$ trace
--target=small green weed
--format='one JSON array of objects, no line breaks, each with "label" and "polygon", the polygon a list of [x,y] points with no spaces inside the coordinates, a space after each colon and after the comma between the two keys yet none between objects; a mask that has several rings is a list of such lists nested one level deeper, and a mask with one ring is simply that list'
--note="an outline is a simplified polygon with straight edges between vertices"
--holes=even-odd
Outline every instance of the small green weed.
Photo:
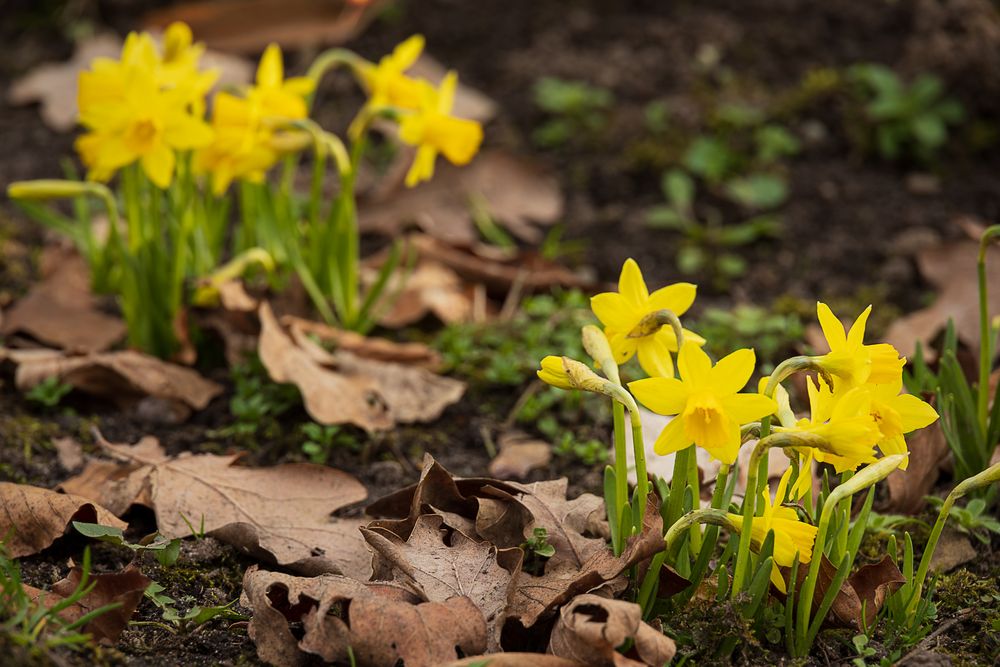
[{"label": "small green weed", "polygon": [[232,374],[234,385],[234,394],[230,402],[230,410],[235,420],[232,424],[214,432],[212,436],[226,438],[230,437],[247,441],[255,441],[258,437],[273,438],[280,434],[280,426],[277,419],[301,402],[301,398],[298,390],[294,385],[274,383],[268,376],[266,370],[255,356],[251,361],[233,367]]},{"label": "small green weed", "polygon": [[613,94],[609,90],[578,81],[568,81],[551,77],[543,77],[536,82],[533,90],[535,104],[551,118],[535,129],[532,138],[535,144],[543,148],[557,148],[572,142],[576,138],[591,139],[597,135],[606,127],[608,113],[614,102]]},{"label": "small green weed", "polygon": [[[989,545],[991,541],[990,533],[1000,534],[1000,522],[987,512],[987,501],[983,498],[972,498],[965,507],[952,506],[949,511],[949,517],[955,521],[952,525],[961,532],[974,537],[985,545]],[[944,500],[934,496],[925,499],[938,509],[943,505]]]},{"label": "small green weed", "polygon": [[[181,634],[189,632],[202,625],[214,619],[232,620],[236,621],[247,620],[247,617],[231,609],[236,600],[224,605],[203,607],[192,604],[195,598],[187,595],[179,602],[165,593],[165,587],[154,581],[149,585],[144,593],[145,597],[153,602],[161,611],[162,622],[153,621],[139,622],[132,622],[131,625],[154,625],[162,628],[173,634]],[[178,608],[178,604],[188,607],[183,611]]]},{"label": "small green weed", "polygon": [[856,86],[856,93],[864,106],[864,120],[869,132],[865,140],[873,145],[879,155],[888,161],[911,157],[924,162],[931,162],[948,141],[949,127],[959,124],[964,118],[964,109],[958,101],[946,95],[941,80],[929,74],[918,75],[910,85],[906,85],[892,69],[878,64],[862,64],[849,68],[848,77]]},{"label": "small green weed", "polygon": [[136,553],[145,552],[151,552],[162,566],[169,566],[175,564],[179,556],[181,540],[177,538],[169,539],[158,533],[154,533],[136,544],[131,543],[126,540],[121,529],[114,527],[91,523],[73,521],[72,524],[77,531],[87,537],[127,548]]},{"label": "small green weed", "polygon": [[46,378],[41,382],[30,389],[25,395],[26,399],[31,402],[49,408],[53,408],[57,406],[68,393],[72,391],[73,386],[64,382],[57,376],[52,376]]},{"label": "small green weed", "polygon": [[709,308],[690,326],[708,341],[707,349],[719,359],[728,350],[753,346],[760,364],[761,373],[768,374],[779,361],[788,356],[794,345],[803,336],[804,326],[799,316],[795,313],[782,312],[753,305],[737,305],[731,310]]},{"label": "small green weed", "polygon": [[344,448],[356,451],[361,449],[361,443],[355,436],[345,429],[340,427],[309,422],[301,425],[300,429],[302,436],[307,439],[302,445],[302,450],[309,458],[312,463],[323,464],[329,460],[330,455],[335,449]]}]

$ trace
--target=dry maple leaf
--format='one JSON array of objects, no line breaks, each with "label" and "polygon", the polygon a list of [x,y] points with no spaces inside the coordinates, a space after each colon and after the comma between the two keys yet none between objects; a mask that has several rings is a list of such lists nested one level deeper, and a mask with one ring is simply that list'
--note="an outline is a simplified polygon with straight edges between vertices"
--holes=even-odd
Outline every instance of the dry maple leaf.
[{"label": "dry maple leaf", "polygon": [[[357,520],[331,517],[332,511],[366,499],[366,488],[351,475],[329,467],[296,462],[262,469],[234,465],[239,455],[184,454],[169,458],[151,438],[135,446],[112,444],[102,440],[101,445],[108,453],[125,462],[114,472],[103,466],[94,470],[89,466],[81,475],[63,484],[79,493],[108,500],[119,510],[136,502],[150,505],[156,514],[158,530],[167,537],[187,537],[195,528],[257,556],[275,560],[277,564],[308,572],[334,571],[365,579],[370,573],[370,557],[358,529],[362,523]],[[116,478],[114,484],[107,484],[108,478]]]},{"label": "dry maple leaf", "polygon": [[375,528],[362,529],[365,538],[376,554],[373,564],[374,579],[395,582],[410,588],[424,601],[442,602],[457,596],[464,596],[470,599],[481,612],[486,621],[489,636],[488,649],[497,652],[511,589],[520,570],[523,553],[520,549],[499,549],[490,543],[477,541],[459,531],[449,531],[443,528],[443,516],[429,514],[419,518],[406,541],[387,530]]},{"label": "dry maple leaf", "polygon": [[[422,602],[405,591],[379,583],[363,583],[334,574],[305,578],[260,570],[254,566],[248,569],[244,577],[243,603],[255,611],[248,630],[257,647],[259,657],[268,663],[282,667],[301,664],[305,652],[318,655],[328,662],[348,663],[350,654],[358,665],[369,667],[393,667],[401,660],[409,667],[433,667],[456,659],[456,647],[466,654],[483,652],[486,648],[486,623],[468,597],[453,597],[443,602]],[[289,625],[301,622],[301,639],[297,639]]]},{"label": "dry maple leaf", "polygon": [[503,151],[495,150],[482,153],[468,166],[441,165],[433,180],[414,188],[399,188],[359,207],[359,224],[362,230],[396,237],[409,225],[416,225],[429,235],[453,245],[474,245],[480,238],[472,217],[472,206],[481,204],[489,216],[506,226],[513,234],[527,242],[539,243],[544,236],[534,224],[547,225],[555,223],[563,214],[563,198],[556,179],[549,172],[527,159]]},{"label": "dry maple leaf", "polygon": [[465,389],[464,383],[436,375],[424,369],[392,363],[364,359],[345,351],[330,353],[310,339],[301,330],[293,329],[290,336],[283,331],[268,304],[262,304],[260,311],[261,331],[258,351],[262,362],[274,381],[294,383],[301,391],[306,410],[316,421],[327,424],[353,424],[370,431],[389,429],[397,422],[406,423],[435,420],[450,405],[459,400]]},{"label": "dry maple leaf", "polygon": [[[142,599],[145,591],[152,580],[142,574],[134,564],[130,564],[120,571],[112,573],[90,574],[88,581],[92,589],[75,603],[63,609],[58,615],[65,621],[74,622],[93,611],[107,605],[114,604],[120,605],[97,616],[83,626],[82,631],[91,635],[94,640],[110,645],[116,644]],[[66,577],[52,585],[51,592],[46,592],[27,585],[22,586],[32,599],[50,607],[71,596],[78,588],[83,576],[82,568],[74,566]]]},{"label": "dry maple leaf", "polygon": [[40,282],[35,284],[26,295],[5,311],[0,334],[24,333],[45,344],[75,353],[101,352],[108,349],[124,337],[126,330],[124,321],[117,317],[101,312],[89,288],[89,271],[83,259],[75,253],[69,254],[64,253],[53,271]]},{"label": "dry maple leaf", "polygon": [[[560,616],[551,633],[548,652],[561,657],[582,661],[595,667],[659,667],[671,661],[676,653],[676,643],[660,631],[643,621],[641,607],[635,603],[592,595],[579,595],[560,610]],[[631,640],[632,646],[626,655],[620,654],[616,649]]]},{"label": "dry maple leaf", "polygon": [[[977,265],[978,244],[969,240],[927,248],[918,255],[917,260],[921,274],[936,288],[937,296],[931,306],[904,316],[891,325],[885,337],[886,341],[892,344],[905,356],[913,356],[918,341],[927,355],[932,352],[931,344],[940,331],[944,329],[950,319],[954,320],[957,335],[962,342],[978,350],[980,337]],[[988,291],[988,311],[993,314],[1000,312],[1000,255],[1000,249],[992,246],[987,253],[987,284],[993,288]]]},{"label": "dry maple leaf", "polygon": [[64,494],[34,486],[0,481],[0,535],[12,557],[17,558],[33,554],[46,548],[63,535],[72,521],[90,522],[124,529],[128,526],[106,509],[85,497]]},{"label": "dry maple leaf", "polygon": [[85,393],[109,398],[123,405],[133,405],[145,397],[154,397],[188,409],[203,410],[211,400],[223,392],[222,386],[203,377],[192,369],[169,363],[133,350],[114,351],[73,356],[55,350],[37,349],[0,349],[0,358],[7,358],[16,364],[15,381],[18,390],[27,391],[49,378],[54,377]]}]

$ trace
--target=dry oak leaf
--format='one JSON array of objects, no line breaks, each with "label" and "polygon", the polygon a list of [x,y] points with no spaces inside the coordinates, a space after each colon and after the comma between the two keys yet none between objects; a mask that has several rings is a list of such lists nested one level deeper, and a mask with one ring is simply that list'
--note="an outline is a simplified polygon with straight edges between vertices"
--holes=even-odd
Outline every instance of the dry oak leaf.
[{"label": "dry oak leaf", "polygon": [[128,526],[106,509],[84,497],[64,494],[34,486],[0,481],[0,535],[12,557],[17,558],[33,554],[46,548],[63,535],[72,521],[90,522],[124,529]]},{"label": "dry oak leaf", "polygon": [[44,344],[75,353],[101,352],[108,349],[124,337],[126,329],[123,319],[99,311],[96,300],[89,290],[89,271],[83,259],[75,253],[62,253],[61,261],[51,273],[32,287],[26,295],[5,311],[0,332],[4,335],[23,332]]},{"label": "dry oak leaf", "polygon": [[473,206],[482,206],[490,217],[505,225],[514,235],[527,242],[539,243],[544,235],[534,224],[547,225],[555,223],[563,214],[564,202],[557,180],[552,174],[528,159],[499,150],[483,152],[469,165],[461,168],[443,164],[433,180],[414,188],[399,187],[384,195],[359,207],[359,223],[362,230],[396,237],[409,225],[414,224],[433,237],[454,245],[473,245],[479,240],[479,233],[472,217]]},{"label": "dry oak leaf", "polygon": [[[68,622],[74,622],[91,612],[104,606],[117,603],[119,606],[95,617],[83,626],[82,631],[91,635],[94,640],[111,645],[116,643],[144,596],[144,592],[152,580],[142,574],[133,563],[118,572],[89,575],[88,582],[94,588],[75,603],[63,609],[58,615]],[[72,595],[82,581],[83,571],[79,566],[74,566],[65,578],[53,584],[50,593],[26,585],[22,586],[33,600],[50,607]]]},{"label": "dry oak leaf", "polygon": [[392,363],[363,359],[345,351],[330,353],[314,342],[300,330],[292,329],[290,338],[282,329],[266,302],[260,309],[261,331],[258,350],[262,362],[273,381],[294,383],[300,389],[307,412],[317,421],[326,424],[353,424],[369,431],[385,430],[400,422],[405,423],[434,420],[450,405],[459,400],[465,389],[465,383],[436,375],[424,369]]},{"label": "dry oak leaf", "polygon": [[547,466],[551,460],[551,445],[545,441],[520,432],[512,431],[501,434],[498,441],[499,454],[491,460],[488,469],[490,474],[500,479],[523,479],[533,470]]},{"label": "dry oak leaf", "polygon": [[[407,667],[431,667],[456,659],[456,646],[465,654],[483,652],[486,647],[486,623],[468,597],[453,597],[443,602],[422,602],[406,591],[378,583],[364,583],[338,575],[323,575],[307,578],[260,570],[254,565],[245,573],[242,603],[254,611],[248,630],[261,659],[273,665],[288,667],[301,664],[308,653],[320,656],[328,662],[348,663],[351,651],[356,664],[365,667],[394,667],[401,659]],[[297,639],[290,627],[290,623],[302,623],[301,639]]]},{"label": "dry oak leaf", "polygon": [[532,667],[587,667],[588,663],[583,663],[552,655],[535,653],[511,652],[470,657],[448,663],[442,667],[524,667],[528,664]]},{"label": "dry oak leaf", "polygon": [[950,451],[939,420],[907,437],[907,444],[910,452],[908,470],[894,470],[887,479],[889,498],[883,511],[889,513],[920,514],[926,506],[925,497],[930,495],[939,476],[940,468]]},{"label": "dry oak leaf", "polygon": [[53,350],[33,349],[0,349],[0,358],[7,358],[16,364],[15,381],[17,388],[24,393],[52,376],[85,393],[110,398],[122,405],[134,404],[146,396],[161,399],[196,410],[205,409],[211,400],[223,392],[222,386],[203,377],[192,369],[169,363],[133,350],[106,352],[74,356]]},{"label": "dry oak leaf", "polygon": [[469,598],[485,618],[488,630],[488,647],[491,652],[500,650],[500,636],[511,591],[520,570],[523,553],[522,549],[499,549],[492,543],[477,541],[457,530],[450,531],[443,527],[444,518],[430,513],[419,518],[406,541],[386,529],[362,528],[363,536],[376,553],[373,561],[374,579],[395,582],[414,591],[425,602],[443,602],[453,597],[462,596]]},{"label": "dry oak leaf", "polygon": [[[51,128],[61,131],[70,131],[78,121],[77,88],[79,72],[90,68],[93,59],[98,57],[118,58],[121,50],[122,40],[115,35],[101,34],[78,42],[72,60],[59,63],[47,63],[38,66],[12,84],[7,99],[10,104],[18,106],[40,101],[42,119]],[[238,86],[249,82],[253,74],[253,65],[244,59],[208,50],[201,58],[202,69],[217,69],[220,73],[218,86]]]},{"label": "dry oak leaf", "polygon": [[651,493],[645,512],[642,532],[629,538],[621,555],[617,557],[607,548],[597,551],[579,567],[566,560],[554,566],[547,564],[542,576],[533,576],[523,572],[519,578],[508,612],[508,618],[517,619],[526,628],[533,626],[536,622],[576,596],[612,584],[626,569],[647,559],[662,549],[663,528],[657,499]]},{"label": "dry oak leaf", "polygon": [[[205,533],[281,565],[305,572],[337,572],[366,579],[370,573],[370,556],[359,531],[361,520],[331,517],[332,512],[367,498],[366,488],[351,475],[329,467],[295,462],[261,469],[234,465],[239,455],[184,454],[169,458],[153,439],[132,446],[100,442],[107,453],[123,461],[116,484],[96,489],[120,509],[136,502],[149,503],[156,514],[158,530],[168,538],[185,537],[203,525]],[[76,479],[67,481],[64,486],[78,490],[87,490]],[[109,476],[101,471],[91,474],[90,482]],[[88,469],[79,478],[88,479]],[[122,496],[136,492],[132,499]]]},{"label": "dry oak leaf", "polygon": [[[399,296],[379,319],[379,324],[389,328],[399,328],[419,321],[431,314],[445,324],[465,322],[471,320],[473,309],[472,299],[462,279],[451,269],[438,262],[421,260],[409,275],[399,271],[393,274],[388,292],[399,290]],[[376,271],[368,271],[364,274],[369,281],[374,283]]]},{"label": "dry oak leaf", "polygon": [[[953,318],[958,338],[973,349],[978,349],[980,338],[977,265],[978,244],[969,240],[927,248],[916,257],[922,276],[935,287],[938,295],[930,307],[905,315],[891,325],[885,337],[886,341],[892,344],[905,356],[912,356],[919,341],[925,353],[930,351],[932,341],[947,324]],[[994,288],[988,291],[988,312],[995,314],[1000,312],[1000,290],[996,289],[1000,282],[1000,249],[993,245],[987,250],[986,266],[986,283]]]},{"label": "dry oak leaf", "polygon": [[65,471],[72,472],[82,467],[84,462],[83,452],[81,443],[75,439],[70,437],[60,437],[52,440],[52,444],[56,451],[59,464]]},{"label": "dry oak leaf", "polygon": [[[560,616],[553,629],[549,641],[548,652],[561,657],[582,661],[595,667],[660,667],[672,660],[676,652],[676,646],[673,640],[642,620],[642,610],[639,605],[626,601],[609,599],[596,595],[580,595],[560,610]],[[626,656],[617,652],[616,648],[630,640],[634,643]]]},{"label": "dry oak leaf", "polygon": [[[905,583],[905,579],[890,555],[886,555],[880,562],[863,565],[848,577],[836,595],[827,617],[824,622],[861,631],[866,627],[870,627],[886,600]],[[814,612],[817,610],[836,575],[837,569],[824,554],[821,561],[813,602]],[[803,584],[809,568],[800,568],[796,588],[800,589]],[[790,568],[781,568],[787,581],[790,574]],[[777,591],[772,585],[771,590]]]}]

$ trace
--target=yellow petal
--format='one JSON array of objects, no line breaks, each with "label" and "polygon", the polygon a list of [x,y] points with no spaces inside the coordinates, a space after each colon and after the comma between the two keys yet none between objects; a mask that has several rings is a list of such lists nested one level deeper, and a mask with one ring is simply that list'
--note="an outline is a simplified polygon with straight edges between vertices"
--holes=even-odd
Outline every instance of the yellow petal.
[{"label": "yellow petal", "polygon": [[863,344],[863,340],[867,321],[872,309],[870,304],[858,317],[852,326],[847,336],[847,343],[849,347],[854,348],[859,347]]},{"label": "yellow petal", "polygon": [[454,100],[458,82],[457,71],[449,70],[441,82],[438,91],[438,100],[437,109],[439,113],[447,115],[451,113],[454,104]]},{"label": "yellow petal", "polygon": [[682,419],[678,417],[671,420],[661,432],[654,445],[655,452],[659,455],[665,455],[679,451],[688,447],[692,444],[692,440],[685,432]]},{"label": "yellow petal", "polygon": [[213,140],[213,132],[208,124],[188,114],[175,114],[170,120],[170,124],[164,128],[164,139],[167,144],[176,149],[183,150],[190,150],[208,145]]},{"label": "yellow petal", "polygon": [[693,284],[684,282],[666,286],[654,291],[649,297],[649,311],[667,309],[679,316],[685,313],[690,307],[695,299],[697,287]]},{"label": "yellow petal", "polygon": [[720,398],[720,402],[727,415],[734,421],[742,425],[757,421],[768,415],[773,414],[777,409],[777,405],[774,400],[761,394],[739,393]]},{"label": "yellow petal", "polygon": [[470,120],[449,117],[439,121],[441,128],[435,139],[436,146],[453,165],[464,165],[469,163],[478,151],[483,139],[483,131],[480,123]]},{"label": "yellow petal", "polygon": [[431,147],[425,146],[420,146],[417,150],[414,160],[406,176],[405,183],[407,187],[413,187],[423,181],[430,180],[433,176],[437,151]]},{"label": "yellow petal", "polygon": [[689,393],[682,382],[673,377],[653,377],[634,381],[628,384],[629,389],[639,402],[652,411],[664,415],[678,415],[684,410]]},{"label": "yellow petal", "polygon": [[634,306],[645,310],[649,296],[648,290],[645,283],[640,269],[638,265],[633,259],[628,258],[623,265],[618,283],[619,293]]},{"label": "yellow petal", "polygon": [[142,156],[141,161],[143,169],[151,181],[161,189],[169,188],[173,173],[175,161],[174,153],[165,143],[159,142],[151,150]]},{"label": "yellow petal", "polygon": [[256,80],[257,84],[263,88],[276,88],[281,85],[283,77],[283,67],[282,56],[280,48],[276,43],[269,44],[261,58],[257,72]]},{"label": "yellow petal", "polygon": [[396,46],[393,51],[391,56],[394,66],[400,71],[404,71],[414,64],[419,57],[423,50],[425,45],[425,40],[422,35],[417,34],[410,37]]},{"label": "yellow petal", "polygon": [[674,377],[674,366],[670,350],[658,335],[654,335],[637,339],[638,360],[641,367],[650,377]]},{"label": "yellow petal", "polygon": [[753,349],[745,348],[735,351],[720,360],[710,371],[710,383],[713,391],[720,395],[733,394],[738,392],[747,384],[755,369],[755,354]]},{"label": "yellow petal", "polygon": [[825,339],[832,350],[846,346],[847,340],[843,325],[826,304],[821,302],[817,302],[817,314]]},{"label": "yellow petal", "polygon": [[546,383],[559,388],[568,390],[574,388],[570,382],[561,357],[550,355],[542,359],[540,363],[541,369],[536,372],[537,376]]},{"label": "yellow petal", "polygon": [[605,334],[611,346],[616,362],[620,365],[625,363],[631,359],[637,352],[639,338],[629,338],[627,334],[628,333],[605,328]]},{"label": "yellow petal", "polygon": [[903,394],[893,398],[889,405],[901,416],[903,432],[908,433],[914,430],[926,427],[938,419],[939,415],[932,406],[915,396],[908,394]]},{"label": "yellow petal", "polygon": [[891,344],[877,344],[864,347],[871,357],[871,369],[867,381],[874,384],[890,384],[901,383],[902,370],[906,362],[906,358],[901,358],[899,353]]},{"label": "yellow petal", "polygon": [[591,297],[591,307],[595,315],[604,326],[622,332],[625,336],[637,325],[644,315],[620,294],[616,292],[604,292]]},{"label": "yellow petal", "polygon": [[685,382],[699,387],[708,386],[711,382],[711,361],[706,353],[696,344],[685,341],[678,355],[678,366],[681,377]]}]

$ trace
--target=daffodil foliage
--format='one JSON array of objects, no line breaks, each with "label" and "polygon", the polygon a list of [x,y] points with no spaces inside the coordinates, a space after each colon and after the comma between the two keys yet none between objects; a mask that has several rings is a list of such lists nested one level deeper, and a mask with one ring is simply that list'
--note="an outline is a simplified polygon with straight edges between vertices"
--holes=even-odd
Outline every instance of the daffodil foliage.
[{"label": "daffodil foliage", "polygon": [[[670,610],[673,603],[655,600],[657,567],[669,565],[693,582],[682,599],[689,599],[704,581],[713,562],[719,595],[749,594],[744,612],[752,618],[761,615],[769,584],[785,598],[770,601],[787,607],[785,630],[792,653],[806,652],[826,612],[816,597],[820,558],[830,561],[839,575],[846,577],[853,564],[873,495],[852,527],[850,495],[868,489],[896,469],[905,470],[908,457],[906,435],[933,423],[939,417],[933,407],[917,396],[902,393],[902,371],[906,362],[891,345],[864,342],[870,306],[847,328],[825,303],[817,303],[817,316],[829,349],[823,354],[790,358],[757,382],[751,382],[757,372],[754,349],[739,349],[715,361],[701,348],[706,340],[685,328],[680,320],[695,300],[696,285],[681,282],[650,291],[637,264],[629,258],[623,265],[617,291],[594,295],[591,308],[603,327],[603,343],[594,344],[594,331],[584,331],[585,348],[593,359],[593,370],[576,360],[552,356],[542,360],[539,378],[558,388],[602,393],[633,414],[633,438],[642,425],[638,406],[671,418],[655,439],[655,455],[674,457],[673,479],[657,485],[665,527],[665,549],[637,587],[642,605]],[[638,529],[635,507],[648,504],[643,483],[631,495],[626,487],[627,472],[620,461],[624,436],[616,432],[615,463],[606,470],[605,496],[616,550]],[[782,449],[789,462],[773,491],[767,479],[771,449]],[[721,465],[716,480],[700,479],[695,450],[701,449]],[[796,409],[784,384],[794,373],[806,373],[805,394]],[[747,480],[740,512],[730,511],[737,472]],[[645,447],[636,441],[634,459],[641,478],[645,476]],[[731,532],[727,547],[718,555],[720,528]],[[822,470],[824,479],[838,475],[841,485],[834,490],[816,474]],[[706,504],[701,487],[713,497]]]}]

